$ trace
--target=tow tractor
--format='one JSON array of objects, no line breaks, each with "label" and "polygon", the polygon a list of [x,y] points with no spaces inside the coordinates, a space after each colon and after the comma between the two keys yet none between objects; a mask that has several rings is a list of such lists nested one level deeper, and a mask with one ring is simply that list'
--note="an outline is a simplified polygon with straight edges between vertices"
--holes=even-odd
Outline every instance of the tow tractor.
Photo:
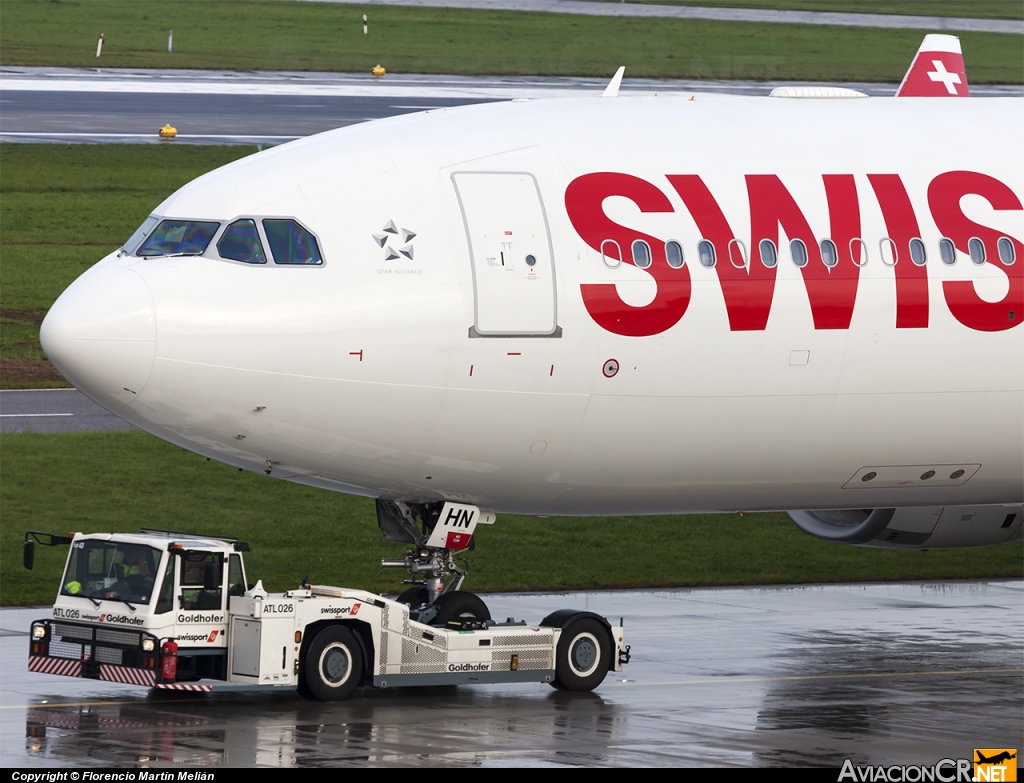
[{"label": "tow tractor", "polygon": [[617,625],[589,611],[558,610],[534,625],[512,619],[495,623],[481,597],[461,589],[467,573],[455,556],[472,547],[476,524],[494,522],[494,515],[469,505],[448,502],[428,504],[377,501],[377,517],[384,539],[411,544],[403,560],[381,560],[382,567],[402,567],[413,577],[396,601],[364,590],[308,584],[282,593],[267,593],[260,582],[248,584],[243,556],[250,546],[234,538],[149,529],[136,534],[71,534],[63,536],[32,531],[25,535],[25,567],[33,566],[35,545],[71,545],[53,616],[31,623],[29,671],[175,690],[205,691],[236,685],[294,687],[305,697],[320,700],[346,700],[361,686],[382,687],[538,682],[573,691],[590,691],[630,659],[621,619]]}]

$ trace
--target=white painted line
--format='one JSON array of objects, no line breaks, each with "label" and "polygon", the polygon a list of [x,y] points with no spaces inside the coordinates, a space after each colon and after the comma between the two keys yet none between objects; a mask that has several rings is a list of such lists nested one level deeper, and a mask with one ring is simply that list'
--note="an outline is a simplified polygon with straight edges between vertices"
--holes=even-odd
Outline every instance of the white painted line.
[{"label": "white painted line", "polygon": [[280,96],[370,97],[428,99],[433,98],[476,99],[485,100],[539,97],[598,95],[599,90],[584,87],[510,86],[477,86],[471,85],[455,87],[377,83],[369,84],[251,83],[229,83],[205,80],[183,80],[127,79],[121,76],[112,79],[100,78],[88,80],[65,78],[44,79],[5,77],[0,81],[3,91],[25,91],[50,92],[249,95]]},{"label": "white painted line", "polygon": [[39,413],[37,414],[0,414],[0,418],[14,418],[37,417],[52,417],[73,416],[76,414],[70,413]]}]

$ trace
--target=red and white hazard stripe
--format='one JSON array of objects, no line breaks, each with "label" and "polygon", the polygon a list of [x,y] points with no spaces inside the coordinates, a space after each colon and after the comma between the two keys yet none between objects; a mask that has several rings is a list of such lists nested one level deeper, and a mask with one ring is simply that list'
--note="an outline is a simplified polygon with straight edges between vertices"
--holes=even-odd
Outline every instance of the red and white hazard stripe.
[{"label": "red and white hazard stripe", "polygon": [[82,662],[78,660],[74,660],[55,658],[44,656],[29,656],[28,671],[76,677],[81,677]]},{"label": "red and white hazard stripe", "polygon": [[184,683],[180,684],[158,684],[153,687],[161,689],[200,692],[212,692],[214,686],[210,685]]},{"label": "red and white hazard stripe", "polygon": [[100,680],[147,686],[155,685],[156,676],[154,671],[142,669],[100,664]]}]

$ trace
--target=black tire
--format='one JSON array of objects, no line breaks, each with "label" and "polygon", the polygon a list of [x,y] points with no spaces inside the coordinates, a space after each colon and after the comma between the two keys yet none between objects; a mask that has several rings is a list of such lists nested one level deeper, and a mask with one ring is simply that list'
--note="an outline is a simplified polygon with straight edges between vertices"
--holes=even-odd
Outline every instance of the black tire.
[{"label": "black tire", "polygon": [[603,681],[609,669],[612,651],[612,644],[607,628],[597,621],[589,618],[582,618],[571,623],[563,629],[556,650],[555,672],[556,678],[552,685],[560,690],[575,691],[591,691]]},{"label": "black tire", "polygon": [[416,608],[428,602],[429,595],[426,587],[420,586],[407,589],[397,597],[396,601],[412,608]]},{"label": "black tire", "polygon": [[491,618],[488,608],[478,596],[469,592],[456,591],[440,595],[434,604],[438,611],[434,619],[430,621],[430,625],[437,627],[444,627],[450,622],[474,621],[479,622],[490,620]]},{"label": "black tire", "polygon": [[[333,625],[322,629],[313,640],[306,652],[302,668],[302,678],[307,692],[315,699],[322,701],[333,701],[348,699],[359,685],[364,673],[363,655],[359,642],[351,631],[343,626]],[[301,686],[299,693],[305,695]]]}]

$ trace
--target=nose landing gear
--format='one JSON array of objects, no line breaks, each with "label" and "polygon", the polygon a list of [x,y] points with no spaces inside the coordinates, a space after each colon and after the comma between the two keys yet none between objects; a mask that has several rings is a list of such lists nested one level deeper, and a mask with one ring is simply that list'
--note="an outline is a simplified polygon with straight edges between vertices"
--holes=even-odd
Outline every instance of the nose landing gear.
[{"label": "nose landing gear", "polygon": [[474,549],[472,535],[478,523],[493,523],[495,515],[472,506],[450,503],[414,503],[378,500],[376,504],[379,527],[385,540],[414,544],[403,560],[381,559],[381,567],[403,568],[414,577],[403,582],[412,585],[396,599],[410,607],[410,619],[421,623],[438,626],[482,624],[492,618],[485,604],[477,595],[460,590],[468,571],[455,562],[455,553]]}]

